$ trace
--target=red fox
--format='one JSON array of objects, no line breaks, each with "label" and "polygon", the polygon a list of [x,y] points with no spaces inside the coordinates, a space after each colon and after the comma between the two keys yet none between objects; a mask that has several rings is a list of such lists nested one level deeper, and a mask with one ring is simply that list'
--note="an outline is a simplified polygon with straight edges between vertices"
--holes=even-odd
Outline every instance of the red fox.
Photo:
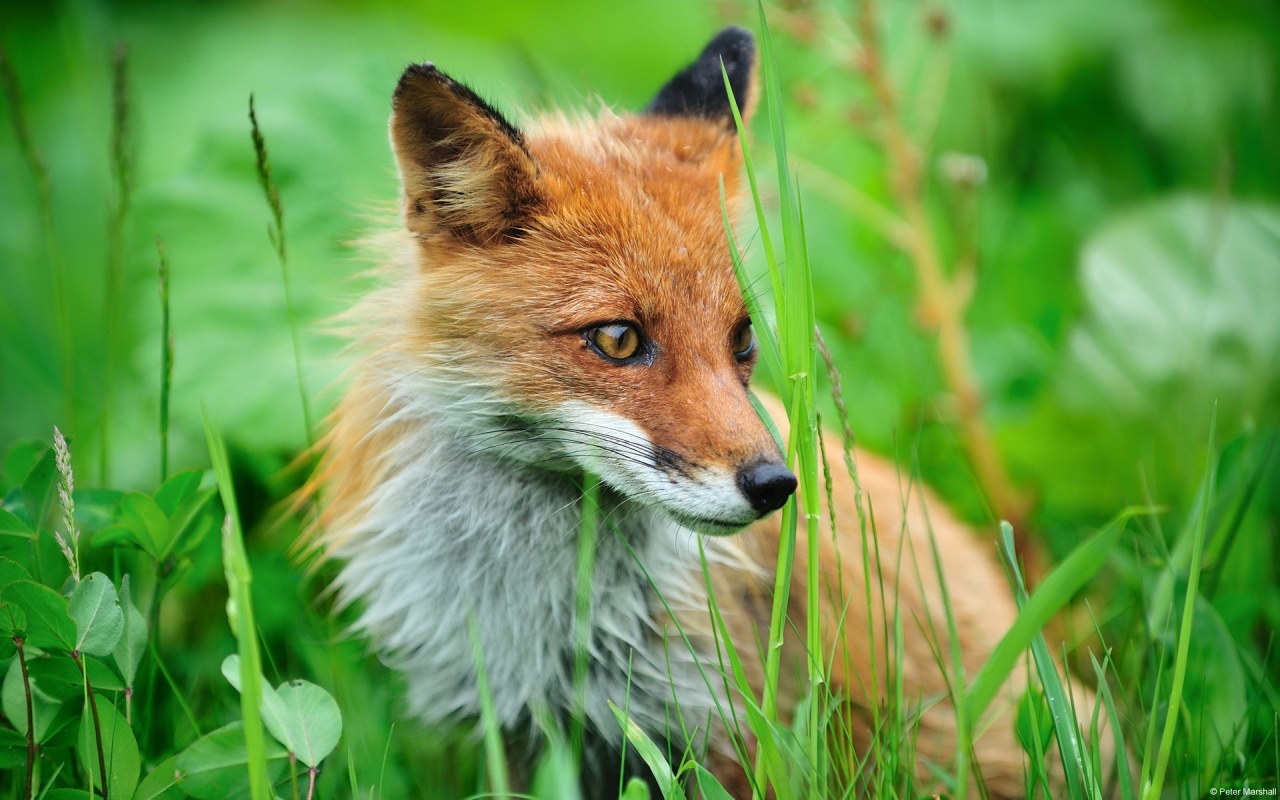
[{"label": "red fox", "polygon": [[[717,605],[757,693],[764,680],[759,639],[767,631],[780,534],[776,512],[796,490],[796,480],[747,395],[758,346],[732,265],[722,216],[720,180],[732,205],[740,194],[741,153],[721,70],[750,113],[756,50],[751,33],[732,26],[715,36],[697,60],[672,78],[641,114],[603,113],[589,121],[556,115],[519,129],[469,89],[428,63],[407,68],[394,92],[390,135],[402,182],[402,223],[384,285],[359,306],[361,356],[351,386],[335,412],[317,480],[323,500],[319,541],[342,565],[336,586],[341,600],[362,605],[360,624],[387,661],[406,674],[410,712],[427,724],[471,724],[481,716],[471,626],[477,631],[497,718],[512,740],[538,741],[535,716],[545,708],[564,721],[575,707],[576,568],[583,474],[599,477],[604,520],[596,549],[589,624],[583,787],[586,798],[615,797],[621,769],[647,776],[640,758],[622,756],[624,737],[606,701],[617,704],[673,758],[693,747],[735,797],[752,797],[751,781],[726,740],[725,689],[698,548],[704,542]],[[919,716],[915,747],[921,789],[940,789],[928,765],[953,762],[956,721],[939,655],[952,648],[929,536],[936,540],[966,670],[974,675],[1017,614],[993,550],[925,490],[904,487],[892,464],[858,452],[862,489],[873,508],[879,563],[865,570],[853,480],[832,470],[839,540],[823,525],[819,571],[830,688],[845,700],[853,746],[863,754],[873,736],[870,710],[885,703],[887,671],[899,676]],[[1009,711],[1027,677],[1014,675],[993,712],[977,724],[974,756],[991,797],[1022,796],[1025,764]],[[779,706],[786,718],[802,696],[803,642],[788,633]],[[802,630],[807,594],[803,531],[790,597],[790,615]],[[868,621],[895,618],[904,628],[900,662],[886,665],[886,630]],[[512,763],[529,765],[536,751],[511,748]],[[1075,687],[1077,703],[1091,708],[1086,689]],[[882,675],[873,680],[872,648]]]}]

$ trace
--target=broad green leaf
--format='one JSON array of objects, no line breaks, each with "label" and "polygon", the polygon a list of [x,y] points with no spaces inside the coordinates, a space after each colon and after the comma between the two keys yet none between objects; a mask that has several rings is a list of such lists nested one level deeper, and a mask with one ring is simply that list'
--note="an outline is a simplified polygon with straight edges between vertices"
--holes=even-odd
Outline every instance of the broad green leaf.
[{"label": "broad green leaf", "polygon": [[27,617],[26,641],[42,649],[68,651],[74,649],[76,640],[76,626],[69,615],[66,599],[53,590],[32,581],[16,581],[0,590],[0,602],[16,605]]},{"label": "broad green leaf", "polygon": [[[1212,411],[1229,430],[1242,419],[1267,413],[1280,397],[1280,373],[1274,363],[1280,349],[1280,316],[1274,309],[1280,293],[1280,208],[1208,197],[1181,196],[1149,205],[1117,217],[1084,245],[1079,272],[1085,307],[1084,318],[1071,335],[1061,386],[1067,403],[1077,408],[1098,409],[1141,427],[1148,437],[1154,433],[1170,470],[1197,463],[1199,439],[1186,436],[1187,430],[1201,430]],[[1198,484],[1198,468],[1179,475],[1187,488]]]},{"label": "broad green leaf", "polygon": [[278,701],[283,708],[285,733],[288,737],[286,743],[298,760],[310,767],[317,767],[321,761],[329,755],[337,745],[342,733],[342,719],[340,710],[334,698],[321,686],[302,680],[296,680],[282,684],[276,691]]},{"label": "broad green leaf", "polygon": [[0,507],[0,536],[7,536],[21,539],[24,538],[28,539],[32,538],[33,534],[29,526],[9,512]]},{"label": "broad green leaf", "polygon": [[120,599],[123,616],[123,629],[122,634],[114,649],[113,655],[116,664],[127,686],[132,687],[146,646],[147,636],[147,627],[145,618],[132,602],[130,588],[130,577],[126,574],[122,580]]},{"label": "broad green leaf", "polygon": [[[0,608],[0,636],[7,639],[13,636],[15,632],[25,630],[27,625],[25,613],[14,605],[4,604]],[[19,581],[30,581],[30,576],[18,563],[6,558],[0,558],[0,590],[12,583]]]},{"label": "broad green leaf", "polygon": [[206,536],[217,529],[220,519],[216,505],[213,501],[217,494],[217,487],[211,487],[192,494],[184,499],[170,516],[169,543],[165,555],[172,553],[185,554],[196,548]]},{"label": "broad green leaf", "polygon": [[[18,731],[25,736],[27,728],[26,692],[23,685],[21,667],[18,659],[14,657],[9,666],[0,695],[0,703],[5,715]],[[61,707],[61,702],[44,691],[42,686],[35,677],[30,677],[34,729],[36,741],[42,744],[45,740],[45,735]]]},{"label": "broad green leaf", "polygon": [[86,791],[81,789],[65,788],[58,788],[50,791],[43,796],[43,800],[93,800],[97,795],[91,795]]},{"label": "broad green leaf", "polygon": [[111,654],[120,638],[124,625],[124,614],[120,606],[116,589],[108,577],[102,573],[94,573],[85,577],[74,589],[69,600],[69,612],[77,627],[76,651],[102,656]]},{"label": "broad green leaf", "polygon": [[23,767],[27,760],[27,745],[25,735],[17,731],[6,728],[0,728],[0,769],[15,769]]},{"label": "broad green leaf", "polygon": [[17,486],[21,484],[50,445],[38,440],[28,440],[14,444],[5,455],[4,466],[4,476],[7,486]]},{"label": "broad green leaf", "polygon": [[22,494],[24,505],[34,524],[34,529],[38,531],[45,529],[54,508],[57,495],[57,476],[54,450],[50,447],[31,470],[22,484]]},{"label": "broad green leaf", "polygon": [[180,800],[187,795],[177,786],[178,772],[177,764],[178,756],[172,756],[161,763],[140,782],[132,800]]},{"label": "broad green leaf", "polygon": [[0,652],[4,658],[8,656],[8,647],[13,646],[12,637],[19,635],[28,628],[27,618],[22,609],[13,604],[6,604],[0,601],[0,643],[5,647]]},{"label": "broad green leaf", "polygon": [[[180,775],[179,784],[185,793],[203,800],[224,800],[249,797],[249,761],[242,723],[237,722],[214,731],[198,739],[176,757],[175,766]],[[268,769],[273,774],[277,774],[287,753],[278,743],[267,742]]]},{"label": "broad green leaf", "polygon": [[632,778],[627,784],[623,792],[620,796],[619,800],[650,800],[650,794],[648,786],[644,781],[638,778]]},{"label": "broad green leaf", "polygon": [[[286,723],[287,711],[277,693],[266,680],[259,676],[261,691],[261,715],[263,723],[272,736],[290,752],[297,753],[292,740],[289,727]],[[225,658],[221,666],[222,674],[238,692],[242,692],[242,665],[238,655],[232,654]]]},{"label": "broad green leaf", "polygon": [[169,521],[154,499],[146,495],[138,493],[128,493],[121,500],[121,521],[135,533],[139,546],[153,558],[160,559],[169,542]]},{"label": "broad green leaf", "polygon": [[117,518],[121,499],[124,493],[117,490],[92,488],[94,489],[77,489],[74,494],[75,519],[82,536],[87,534],[91,535],[113,524]]},{"label": "broad green leaf", "polygon": [[648,737],[642,729],[631,720],[623,710],[610,701],[609,705],[624,733],[628,742],[635,748],[652,772],[663,794],[664,800],[686,800],[686,797],[665,756],[655,743]]},{"label": "broad green leaf", "polygon": [[[28,668],[31,675],[39,679],[45,691],[60,700],[79,698],[83,699],[84,678],[79,668],[73,660],[62,655],[28,658]],[[82,656],[81,661],[95,691],[109,692],[122,690],[124,686],[119,677],[106,665],[92,656]]]},{"label": "broad green leaf", "polygon": [[121,544],[128,544],[144,551],[150,546],[149,542],[144,542],[131,526],[121,523],[105,526],[92,535],[91,542],[96,547],[106,547]]},{"label": "broad green leaf", "polygon": [[[93,697],[97,710],[98,727],[101,733],[101,747],[107,772],[106,783],[110,796],[118,798],[130,798],[138,784],[141,761],[135,737],[122,715],[118,713],[110,700],[97,694]],[[92,776],[94,787],[104,786],[98,758],[98,743],[95,733],[94,715],[87,706],[82,714],[76,747],[80,763],[85,772]]]},{"label": "broad green leaf", "polygon": [[177,473],[169,477],[155,493],[154,498],[157,505],[166,516],[172,517],[177,508],[198,489],[204,474],[203,470],[193,469]]},{"label": "broad green leaf", "polygon": [[26,580],[31,580],[29,573],[19,564],[11,559],[0,557],[0,588],[17,581]]}]

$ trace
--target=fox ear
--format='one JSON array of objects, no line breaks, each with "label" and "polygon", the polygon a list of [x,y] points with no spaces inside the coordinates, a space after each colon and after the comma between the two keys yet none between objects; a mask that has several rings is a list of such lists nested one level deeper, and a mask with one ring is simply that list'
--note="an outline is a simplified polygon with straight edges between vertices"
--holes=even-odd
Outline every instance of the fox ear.
[{"label": "fox ear", "polygon": [[731,128],[735,125],[721,70],[722,62],[744,121],[748,119],[754,107],[755,44],[753,34],[743,27],[729,26],[720,31],[706,46],[696,61],[678,73],[666,83],[645,109],[646,114],[658,116],[695,116],[722,123]]},{"label": "fox ear", "polygon": [[541,202],[536,169],[520,131],[469,89],[428,64],[410,66],[401,77],[394,94],[390,133],[402,180],[405,221],[410,230],[425,236],[443,230],[470,243],[483,244],[518,236]]}]

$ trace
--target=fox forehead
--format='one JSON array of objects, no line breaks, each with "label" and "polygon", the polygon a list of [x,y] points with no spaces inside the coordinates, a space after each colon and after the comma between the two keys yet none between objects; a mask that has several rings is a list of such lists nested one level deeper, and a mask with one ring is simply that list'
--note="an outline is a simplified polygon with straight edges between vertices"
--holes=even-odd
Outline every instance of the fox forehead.
[{"label": "fox forehead", "polygon": [[535,312],[548,331],[561,332],[616,319],[633,320],[650,327],[685,322],[731,327],[747,315],[726,242],[720,187],[723,177],[727,201],[732,202],[737,183],[731,135],[704,122],[607,116],[600,121],[569,123],[559,120],[537,126],[529,133],[528,146],[546,202],[518,238],[489,246],[483,264],[466,259],[485,274],[473,276],[530,312]]}]

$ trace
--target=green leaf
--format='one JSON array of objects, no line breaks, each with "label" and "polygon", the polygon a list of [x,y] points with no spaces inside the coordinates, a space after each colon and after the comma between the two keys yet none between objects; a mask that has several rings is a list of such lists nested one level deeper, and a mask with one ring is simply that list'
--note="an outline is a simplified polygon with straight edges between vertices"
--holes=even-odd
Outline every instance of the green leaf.
[{"label": "green leaf", "polygon": [[[175,766],[180,775],[179,784],[188,795],[205,800],[224,800],[249,797],[249,756],[246,748],[243,723],[236,722],[214,731],[198,739],[176,757]],[[287,752],[277,743],[268,741],[266,754],[272,772],[278,774],[281,761],[287,757]]]},{"label": "green leaf", "polygon": [[[16,657],[10,663],[0,694],[0,706],[9,720],[24,737],[27,731],[26,692],[22,682],[21,665]],[[61,702],[45,692],[35,677],[30,677],[32,700],[33,722],[36,742],[43,744],[45,735],[61,707]],[[28,656],[29,661],[36,661]]]},{"label": "green leaf", "polygon": [[[261,692],[260,703],[262,721],[271,735],[291,752],[295,752],[285,723],[286,711],[283,704],[275,691],[266,680],[258,675]],[[243,672],[240,658],[236,653],[225,657],[220,669],[224,677],[238,692],[242,692],[242,680]]]},{"label": "green leaf", "polygon": [[55,457],[53,450],[49,448],[31,470],[23,482],[22,487],[23,504],[34,523],[34,530],[45,530],[54,507],[57,494],[57,477]]},{"label": "green leaf", "polygon": [[[141,762],[135,737],[125,720],[116,710],[110,700],[95,694],[93,698],[97,709],[98,726],[101,732],[101,746],[107,771],[106,784],[111,797],[122,798],[131,797],[137,785]],[[103,787],[103,778],[99,768],[98,749],[93,712],[86,706],[82,715],[76,746],[81,766],[92,778],[94,787]]]},{"label": "green leaf", "polygon": [[82,535],[94,533],[113,524],[118,516],[120,501],[124,493],[117,490],[93,488],[95,489],[77,489],[74,493],[75,515],[76,523]]},{"label": "green leaf", "polygon": [[33,537],[33,533],[27,525],[11,513],[0,507],[0,536],[6,536],[29,539]]},{"label": "green leaf", "polygon": [[205,432],[211,461],[217,480],[227,521],[223,529],[223,565],[228,587],[227,617],[237,641],[238,650],[243,659],[239,673],[242,684],[241,705],[249,784],[253,800],[267,800],[271,793],[267,762],[268,742],[262,726],[261,700],[262,696],[261,658],[258,647],[258,633],[254,620],[252,597],[252,573],[246,552],[229,460],[224,439],[210,418],[205,414]]},{"label": "green leaf", "polygon": [[154,498],[157,505],[166,516],[172,517],[176,509],[198,489],[204,474],[203,470],[193,469],[177,473],[169,477],[156,492]]},{"label": "green leaf", "polygon": [[638,778],[632,778],[627,784],[622,794],[620,795],[619,800],[650,800],[650,795],[648,785],[642,780]]},{"label": "green leaf", "polygon": [[185,554],[196,548],[207,535],[217,529],[219,522],[216,505],[213,501],[217,494],[217,487],[211,487],[186,497],[171,515],[169,523],[169,545],[164,555],[172,553]]},{"label": "green leaf", "polygon": [[[44,690],[60,700],[83,698],[84,679],[80,669],[71,658],[60,656],[43,656],[28,659],[28,669],[32,677],[39,679]],[[123,690],[124,686],[119,677],[105,664],[91,656],[82,656],[81,661],[95,691],[111,692]]]},{"label": "green leaf", "polygon": [[[15,633],[26,629],[27,625],[26,615],[19,607],[5,603],[0,599],[0,636],[7,639],[12,637]],[[0,591],[9,584],[21,581],[30,581],[30,576],[23,567],[16,562],[9,559],[0,557]]]},{"label": "green leaf", "polygon": [[96,796],[90,794],[85,790],[69,788],[58,788],[50,791],[43,796],[43,800],[94,800]]},{"label": "green leaf", "polygon": [[340,710],[334,698],[321,686],[301,680],[294,680],[281,685],[276,692],[278,699],[284,710],[285,731],[288,738],[286,743],[298,760],[310,767],[315,767],[335,749],[342,734],[342,719]]},{"label": "green leaf", "polygon": [[1071,553],[1040,585],[1021,609],[1013,625],[996,646],[986,664],[981,668],[970,687],[966,698],[968,719],[978,721],[1016,665],[1022,654],[1053,616],[1068,603],[1074,594],[1106,563],[1129,518],[1141,513],[1145,513],[1145,509],[1126,509],[1119,514],[1102,530]]},{"label": "green leaf", "polygon": [[1048,752],[1054,733],[1052,717],[1043,693],[1038,687],[1031,684],[1023,694],[1017,705],[1015,727],[1016,736],[1024,751],[1034,759],[1038,759]]},{"label": "green leaf", "polygon": [[77,627],[76,651],[101,656],[110,655],[121,637],[124,625],[124,615],[119,603],[117,592],[110,579],[104,573],[94,573],[85,577],[72,592],[69,602],[69,612]]},{"label": "green leaf", "polygon": [[92,544],[96,547],[105,547],[122,544],[128,544],[145,551],[150,544],[149,542],[145,545],[133,528],[122,523],[105,526],[92,535]]},{"label": "green leaf", "polygon": [[697,764],[695,773],[698,789],[702,800],[734,800],[713,775],[700,764]]},{"label": "green leaf", "polygon": [[121,500],[121,521],[134,532],[139,548],[159,561],[169,541],[169,521],[154,499],[146,495],[134,492],[126,494]]},{"label": "green leaf", "polygon": [[41,456],[50,446],[36,439],[15,443],[6,454],[4,462],[4,476],[8,486],[15,486],[22,483],[36,464]]},{"label": "green leaf", "polygon": [[0,728],[0,769],[15,769],[25,766],[27,759],[27,746],[25,734],[6,728]]},{"label": "green leaf", "polygon": [[174,755],[162,762],[149,774],[142,780],[131,800],[180,800],[187,795],[177,785],[178,770],[177,765],[178,756]]},{"label": "green leaf", "polygon": [[1090,239],[1082,250],[1079,273],[1086,314],[1071,335],[1061,385],[1068,406],[1099,410],[1124,422],[1122,429],[1148,449],[1156,439],[1156,462],[1165,462],[1187,491],[1198,484],[1199,472],[1182,466],[1197,463],[1199,442],[1186,431],[1202,429],[1211,412],[1230,431],[1243,420],[1266,415],[1280,396],[1280,373],[1275,366],[1275,354],[1280,351],[1280,314],[1275,313],[1275,298],[1280,296],[1280,208],[1207,196],[1180,196],[1154,203],[1119,216]]},{"label": "green leaf", "polygon": [[25,613],[27,627],[25,633],[28,642],[42,649],[68,651],[74,649],[76,640],[76,626],[69,615],[66,599],[53,590],[32,581],[16,581],[0,590],[0,602],[15,605]]},{"label": "green leaf", "polygon": [[147,627],[145,618],[132,602],[130,590],[130,578],[127,574],[123,577],[120,595],[121,606],[123,613],[123,629],[122,634],[113,651],[113,657],[126,685],[132,687],[146,646],[147,634]]},{"label": "green leaf", "polygon": [[664,754],[642,729],[631,720],[624,711],[609,700],[609,705],[630,744],[635,748],[652,772],[663,794],[664,800],[686,800],[686,797]]},{"label": "green leaf", "polygon": [[11,559],[0,557],[0,589],[9,584],[18,581],[27,580],[31,580],[29,573],[19,564]]}]

